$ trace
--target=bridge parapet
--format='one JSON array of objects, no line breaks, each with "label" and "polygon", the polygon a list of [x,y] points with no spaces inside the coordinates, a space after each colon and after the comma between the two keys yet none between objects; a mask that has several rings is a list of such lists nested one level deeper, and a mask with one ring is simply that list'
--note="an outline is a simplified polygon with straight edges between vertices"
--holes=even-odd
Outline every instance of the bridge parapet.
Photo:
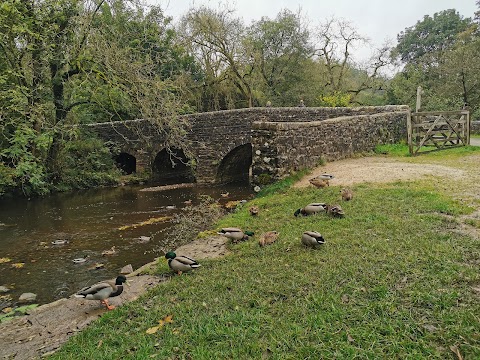
[{"label": "bridge parapet", "polygon": [[278,180],[288,175],[293,171],[316,167],[325,161],[331,161],[349,157],[357,153],[372,151],[377,144],[394,143],[406,138],[406,121],[409,111],[408,107],[398,107],[393,111],[360,115],[345,116],[318,121],[304,122],[254,122],[252,126],[252,149],[253,153],[252,168],[252,184],[261,185]]}]

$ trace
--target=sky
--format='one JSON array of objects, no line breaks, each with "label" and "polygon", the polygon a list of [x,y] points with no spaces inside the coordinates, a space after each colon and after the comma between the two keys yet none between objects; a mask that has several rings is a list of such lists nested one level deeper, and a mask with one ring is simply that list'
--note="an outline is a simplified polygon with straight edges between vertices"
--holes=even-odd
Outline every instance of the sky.
[{"label": "sky", "polygon": [[[306,0],[302,1],[290,0],[153,0],[145,0],[150,4],[158,5],[164,10],[165,14],[171,16],[176,22],[189,8],[205,5],[211,8],[218,8],[226,4],[231,8],[236,9],[236,16],[244,19],[246,25],[258,20],[263,16],[273,19],[283,9],[288,9],[294,12],[300,9],[313,26],[332,17],[347,20],[356,28],[361,35],[370,39],[372,48],[378,48],[388,41],[391,47],[396,45],[397,34],[409,27],[414,25],[426,15],[432,16],[437,12],[448,9],[456,9],[463,17],[473,17],[477,7],[474,0],[338,0]],[[364,47],[354,51],[358,61],[366,60],[371,53],[371,49]]]}]

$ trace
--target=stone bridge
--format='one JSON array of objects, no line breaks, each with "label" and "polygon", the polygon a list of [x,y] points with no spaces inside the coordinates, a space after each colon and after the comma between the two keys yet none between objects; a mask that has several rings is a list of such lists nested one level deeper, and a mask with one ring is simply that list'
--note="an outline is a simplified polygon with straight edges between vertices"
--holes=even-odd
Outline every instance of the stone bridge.
[{"label": "stone bridge", "polygon": [[111,145],[119,165],[126,173],[150,171],[153,178],[161,183],[196,182],[202,184],[218,184],[239,181],[249,181],[253,184],[264,184],[283,178],[293,171],[315,167],[323,161],[330,161],[348,157],[354,154],[373,150],[377,144],[397,142],[406,138],[406,120],[410,110],[407,106],[381,106],[377,107],[336,108],[253,108],[184,115],[192,127],[185,137],[186,142],[191,144],[192,159],[187,159],[183,149],[173,149],[173,157],[165,148],[165,137],[146,120],[137,120],[91,124],[90,128]]}]

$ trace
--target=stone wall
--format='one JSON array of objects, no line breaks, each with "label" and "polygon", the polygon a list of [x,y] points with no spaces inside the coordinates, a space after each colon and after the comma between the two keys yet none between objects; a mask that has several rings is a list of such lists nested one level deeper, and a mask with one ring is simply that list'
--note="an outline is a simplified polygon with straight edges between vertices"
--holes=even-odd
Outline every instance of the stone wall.
[{"label": "stone wall", "polygon": [[330,161],[350,157],[356,153],[372,151],[377,144],[392,143],[406,139],[406,120],[409,109],[398,107],[395,111],[368,115],[355,115],[320,121],[304,122],[254,122],[252,131],[253,163],[253,184],[259,184],[280,179],[294,171],[317,166],[324,161]]}]

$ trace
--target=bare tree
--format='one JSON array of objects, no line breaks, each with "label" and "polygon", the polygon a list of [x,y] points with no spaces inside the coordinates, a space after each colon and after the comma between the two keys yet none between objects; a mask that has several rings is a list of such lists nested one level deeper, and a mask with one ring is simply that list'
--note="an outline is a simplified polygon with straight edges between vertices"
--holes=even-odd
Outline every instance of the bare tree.
[{"label": "bare tree", "polygon": [[316,43],[314,55],[319,57],[324,62],[328,76],[328,81],[326,85],[334,92],[343,90],[344,81],[350,65],[352,61],[352,49],[358,44],[366,44],[368,39],[359,34],[356,28],[351,25],[348,21],[332,18],[318,26],[316,33]]},{"label": "bare tree", "polygon": [[238,91],[249,107],[253,106],[253,97],[250,77],[253,70],[253,60],[244,47],[243,39],[245,31],[245,27],[242,20],[233,17],[233,11],[226,9],[215,10],[204,7],[196,9],[192,8],[184,17],[182,22],[181,31],[186,40],[185,44],[191,44],[191,51],[203,66],[210,84],[230,81]]}]

